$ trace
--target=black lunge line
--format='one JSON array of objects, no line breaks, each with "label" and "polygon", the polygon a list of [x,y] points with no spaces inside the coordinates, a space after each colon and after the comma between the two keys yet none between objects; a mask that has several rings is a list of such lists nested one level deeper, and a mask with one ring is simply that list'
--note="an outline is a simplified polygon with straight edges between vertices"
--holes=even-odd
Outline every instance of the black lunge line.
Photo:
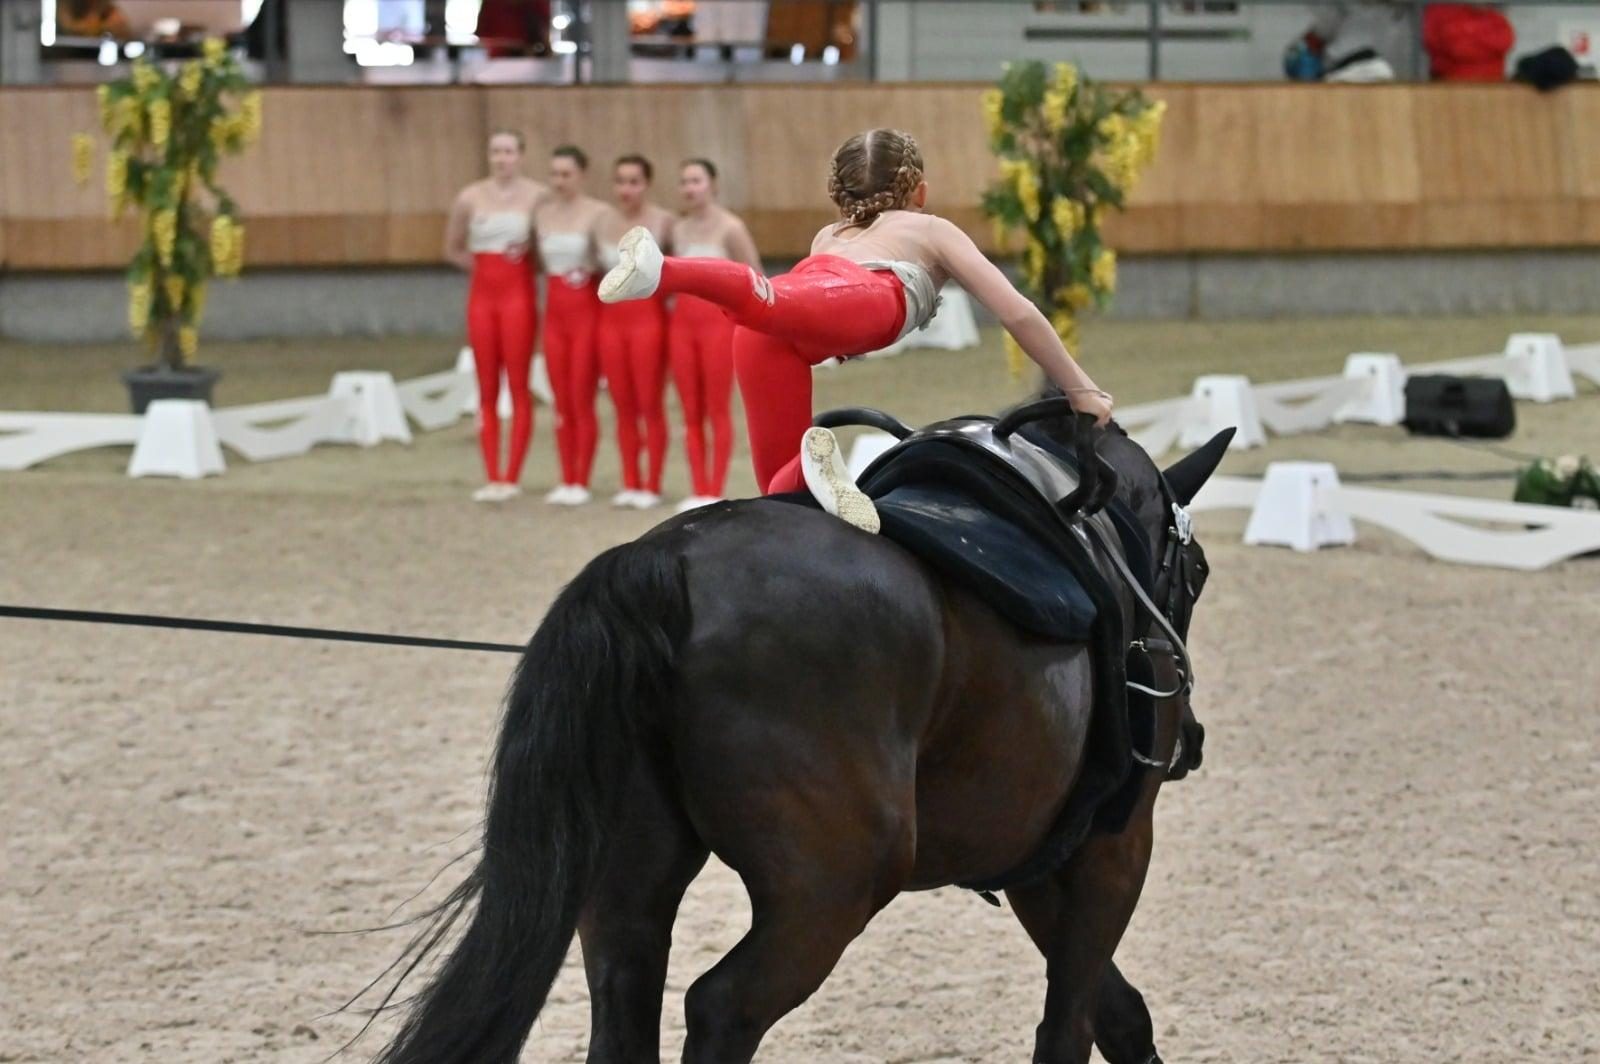
[{"label": "black lunge line", "polygon": [[521,654],[526,649],[524,645],[306,627],[277,625],[103,611],[72,610],[6,605],[0,605],[0,617],[218,632],[304,639],[488,652]]}]

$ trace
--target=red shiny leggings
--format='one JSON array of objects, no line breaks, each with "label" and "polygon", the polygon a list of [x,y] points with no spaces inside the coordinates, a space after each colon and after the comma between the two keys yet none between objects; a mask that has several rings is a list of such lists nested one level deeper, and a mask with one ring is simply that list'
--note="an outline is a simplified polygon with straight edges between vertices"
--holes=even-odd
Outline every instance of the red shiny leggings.
[{"label": "red shiny leggings", "polygon": [[[733,347],[734,325],[718,306],[685,293],[677,298],[669,326],[669,346],[672,374],[683,410],[685,425],[685,444],[694,495],[713,498],[722,496],[733,443],[733,429],[730,408],[734,370]],[[709,423],[712,452],[707,456],[706,427]]]},{"label": "red shiny leggings", "polygon": [[528,381],[537,320],[537,310],[530,264],[526,259],[511,260],[500,254],[476,254],[467,304],[468,337],[472,348],[479,392],[480,448],[488,481],[502,481],[500,458],[500,427],[498,405],[501,376],[503,370],[511,393],[513,415],[504,481],[518,482],[533,429],[533,410]]},{"label": "red shiny leggings", "polygon": [[591,278],[575,287],[561,277],[550,277],[548,284],[543,347],[556,407],[557,419],[556,434],[564,484],[587,486],[598,442],[598,425],[594,409],[600,372],[595,340],[598,311],[597,282]]},{"label": "red shiny leggings", "polygon": [[[666,359],[666,317],[663,302],[657,298],[601,306],[598,328],[599,357],[616,413],[623,488],[631,490],[644,489],[659,496],[667,443],[667,428],[664,399]],[[640,463],[641,438],[648,458],[648,468],[641,476]]]},{"label": "red shiny leggings", "polygon": [[812,392],[811,367],[830,358],[862,354],[893,343],[905,320],[904,286],[891,271],[873,271],[838,256],[818,255],[802,260],[789,273],[767,280],[745,265],[713,258],[666,258],[659,291],[699,297],[719,305],[737,326],[733,342],[734,364],[745,408],[756,480],[767,494],[801,489],[798,455],[801,438],[810,425]]}]

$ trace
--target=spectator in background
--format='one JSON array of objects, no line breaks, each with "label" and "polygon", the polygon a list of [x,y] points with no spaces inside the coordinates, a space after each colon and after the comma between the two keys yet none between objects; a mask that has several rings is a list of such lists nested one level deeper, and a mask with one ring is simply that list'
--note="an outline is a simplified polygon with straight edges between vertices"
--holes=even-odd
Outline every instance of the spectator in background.
[{"label": "spectator in background", "polygon": [[1362,82],[1395,80],[1397,71],[1410,71],[1411,35],[1407,6],[1401,2],[1342,2],[1315,5],[1313,21],[1300,42],[1306,52],[1317,58],[1325,80]]},{"label": "spectator in background", "polygon": [[550,41],[551,0],[483,0],[476,25],[476,37],[492,41],[487,47],[489,57],[498,57],[548,54]]},{"label": "spectator in background", "polygon": [[108,36],[121,40],[130,39],[132,32],[125,15],[118,7],[115,0],[57,0],[56,28],[59,35],[71,37],[97,37]]},{"label": "spectator in background", "polygon": [[1430,59],[1431,78],[1443,81],[1502,81],[1505,77],[1507,58],[1515,42],[1515,32],[1508,19],[1499,11],[1487,6],[1471,4],[1440,3],[1426,5],[1423,16],[1423,45]]}]

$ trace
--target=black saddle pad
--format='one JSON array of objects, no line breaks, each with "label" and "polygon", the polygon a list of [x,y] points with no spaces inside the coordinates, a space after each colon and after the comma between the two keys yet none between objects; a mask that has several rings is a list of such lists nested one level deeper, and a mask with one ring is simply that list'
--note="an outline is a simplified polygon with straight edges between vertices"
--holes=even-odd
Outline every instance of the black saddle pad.
[{"label": "black saddle pad", "polygon": [[910,484],[897,487],[874,500],[882,520],[883,534],[980,598],[1021,629],[1047,639],[1065,642],[1086,642],[1090,637],[1097,608],[1066,562],[1027,531],[984,508],[971,494],[954,485]]}]

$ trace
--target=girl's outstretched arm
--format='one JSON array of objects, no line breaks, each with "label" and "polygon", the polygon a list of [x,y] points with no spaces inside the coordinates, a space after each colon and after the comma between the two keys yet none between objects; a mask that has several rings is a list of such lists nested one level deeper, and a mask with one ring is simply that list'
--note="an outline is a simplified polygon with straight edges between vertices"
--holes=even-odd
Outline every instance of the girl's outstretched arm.
[{"label": "girl's outstretched arm", "polygon": [[1112,415],[1112,396],[1100,389],[1069,353],[1046,318],[1029,299],[1022,295],[961,229],[945,219],[929,215],[928,220],[930,246],[948,274],[1000,320],[1028,356],[1064,391],[1079,411],[1094,414],[1099,424],[1105,424]]}]

